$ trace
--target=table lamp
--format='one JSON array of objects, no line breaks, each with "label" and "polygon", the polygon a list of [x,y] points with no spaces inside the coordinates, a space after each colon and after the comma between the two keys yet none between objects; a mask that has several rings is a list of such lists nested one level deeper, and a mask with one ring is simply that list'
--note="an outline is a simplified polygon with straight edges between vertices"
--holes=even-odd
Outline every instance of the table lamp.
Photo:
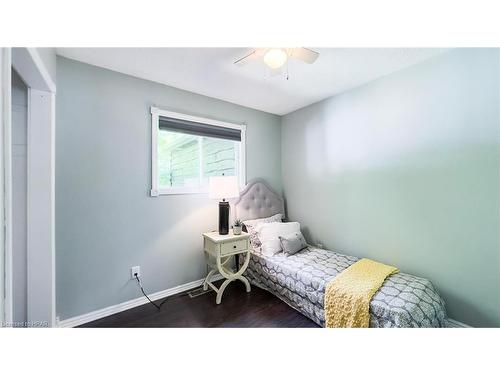
[{"label": "table lamp", "polygon": [[224,235],[228,234],[229,230],[229,203],[226,199],[237,197],[239,196],[238,181],[236,176],[218,176],[209,178],[209,199],[223,199],[219,203],[219,225],[218,223],[219,234]]}]

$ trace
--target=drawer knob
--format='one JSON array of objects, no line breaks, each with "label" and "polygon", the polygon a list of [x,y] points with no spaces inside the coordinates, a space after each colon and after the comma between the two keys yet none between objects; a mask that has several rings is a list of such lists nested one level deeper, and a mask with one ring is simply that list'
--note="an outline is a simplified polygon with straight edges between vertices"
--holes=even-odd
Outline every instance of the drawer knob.
[{"label": "drawer knob", "polygon": [[237,246],[235,245],[233,245],[233,247],[235,250]]}]

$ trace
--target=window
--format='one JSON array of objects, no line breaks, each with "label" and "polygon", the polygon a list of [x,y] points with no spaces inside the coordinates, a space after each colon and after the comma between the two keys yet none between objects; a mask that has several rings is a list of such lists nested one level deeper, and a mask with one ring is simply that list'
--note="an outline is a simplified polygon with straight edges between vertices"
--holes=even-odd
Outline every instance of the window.
[{"label": "window", "polygon": [[207,192],[209,176],[237,176],[242,188],[245,183],[245,125],[233,124],[166,111],[152,107],[152,186],[151,195],[202,193]]}]

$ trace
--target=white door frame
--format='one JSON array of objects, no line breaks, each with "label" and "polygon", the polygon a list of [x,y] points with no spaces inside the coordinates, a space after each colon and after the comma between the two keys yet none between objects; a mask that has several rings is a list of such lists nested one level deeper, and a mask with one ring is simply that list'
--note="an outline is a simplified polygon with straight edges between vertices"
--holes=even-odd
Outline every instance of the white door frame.
[{"label": "white door frame", "polygon": [[2,172],[0,174],[0,190],[2,193],[2,199],[0,199],[0,223],[4,223],[0,228],[0,323],[8,325],[12,320],[12,282],[11,273],[7,271],[12,268],[12,263],[11,252],[8,252],[10,237],[7,230],[7,217],[11,215],[7,208],[11,202],[6,199],[10,192],[7,188],[12,185],[9,180],[10,172],[8,168],[11,164],[7,162],[11,156],[11,143],[10,139],[11,121],[11,52],[10,48],[0,48],[0,151],[0,168]]},{"label": "white door frame", "polygon": [[[55,240],[54,229],[55,201],[54,197],[55,179],[54,159],[55,155],[55,93],[56,87],[36,48],[12,48],[12,65],[28,87],[27,162],[27,308],[28,324],[55,326]],[[5,243],[6,259],[12,259],[12,246],[11,239],[12,227],[11,204],[12,199],[11,156],[10,152],[4,151],[5,173],[5,205],[6,239]],[[12,285],[6,287],[6,307],[12,306]],[[6,282],[12,278],[12,264],[5,263]],[[4,128],[10,146],[10,137],[11,125],[10,121]],[[12,317],[12,312],[6,311],[6,317]]]}]

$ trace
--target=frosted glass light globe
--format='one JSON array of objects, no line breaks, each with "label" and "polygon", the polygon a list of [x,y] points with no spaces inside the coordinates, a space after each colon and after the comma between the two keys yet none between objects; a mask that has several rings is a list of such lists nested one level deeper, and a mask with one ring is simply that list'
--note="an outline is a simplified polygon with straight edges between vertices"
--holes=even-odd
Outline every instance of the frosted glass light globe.
[{"label": "frosted glass light globe", "polygon": [[263,59],[266,65],[267,65],[272,69],[277,69],[284,65],[288,58],[287,54],[283,49],[273,48],[274,49],[269,49],[265,54]]}]

